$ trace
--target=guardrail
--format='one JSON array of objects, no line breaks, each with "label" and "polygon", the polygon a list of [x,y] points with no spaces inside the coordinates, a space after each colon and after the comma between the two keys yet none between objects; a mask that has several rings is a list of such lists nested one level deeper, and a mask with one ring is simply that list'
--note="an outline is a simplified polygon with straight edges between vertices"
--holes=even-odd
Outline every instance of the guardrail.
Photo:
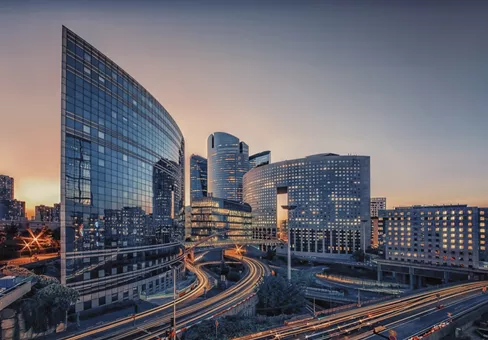
[{"label": "guardrail", "polygon": [[23,296],[31,291],[32,285],[31,279],[25,279],[12,287],[0,293],[0,311],[2,310],[19,299]]}]

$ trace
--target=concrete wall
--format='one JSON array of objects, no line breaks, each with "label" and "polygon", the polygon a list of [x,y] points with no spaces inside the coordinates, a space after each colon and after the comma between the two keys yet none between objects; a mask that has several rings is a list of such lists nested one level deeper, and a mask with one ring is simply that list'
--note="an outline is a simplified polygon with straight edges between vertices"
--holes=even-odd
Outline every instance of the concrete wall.
[{"label": "concrete wall", "polygon": [[[53,328],[44,333],[35,333],[31,330],[26,330],[25,326],[25,322],[22,314],[13,309],[7,308],[0,312],[1,327],[0,332],[0,340],[24,340],[37,338],[54,333],[57,329]],[[61,331],[65,330],[64,329],[64,323],[57,328]]]}]

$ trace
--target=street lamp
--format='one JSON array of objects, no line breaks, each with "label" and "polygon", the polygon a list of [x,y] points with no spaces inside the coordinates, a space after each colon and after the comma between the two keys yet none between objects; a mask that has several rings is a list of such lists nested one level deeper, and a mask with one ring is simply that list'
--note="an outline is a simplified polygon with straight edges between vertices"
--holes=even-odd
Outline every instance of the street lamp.
[{"label": "street lamp", "polygon": [[290,230],[290,211],[296,209],[297,205],[294,205],[291,204],[287,205],[282,205],[281,207],[286,210],[287,210],[287,254],[288,268],[287,266],[288,281],[291,282],[291,248],[290,241],[291,243]]}]

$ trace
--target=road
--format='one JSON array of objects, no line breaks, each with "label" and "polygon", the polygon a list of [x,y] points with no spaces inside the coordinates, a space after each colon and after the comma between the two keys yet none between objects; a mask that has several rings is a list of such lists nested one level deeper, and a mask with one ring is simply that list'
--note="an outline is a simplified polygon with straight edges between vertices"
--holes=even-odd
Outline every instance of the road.
[{"label": "road", "polygon": [[[432,330],[432,328],[443,323],[449,323],[449,319],[454,318],[461,315],[467,311],[474,309],[488,302],[488,294],[482,295],[478,294],[470,295],[463,298],[456,299],[446,304],[444,308],[440,309],[429,309],[418,312],[386,325],[387,329],[394,329],[397,334],[397,339],[409,339],[416,335],[420,336]],[[375,335],[367,336],[366,339],[382,339],[382,337]],[[379,334],[388,336],[388,331],[385,331]],[[451,312],[451,318],[446,314]],[[361,338],[362,340],[364,335],[363,334]]]},{"label": "road", "polygon": [[[217,314],[230,308],[238,302],[246,298],[254,292],[256,286],[264,275],[268,275],[270,271],[262,264],[258,261],[250,258],[238,256],[238,259],[242,261],[246,268],[245,276],[233,286],[219,294],[215,296],[181,309],[177,309],[176,321],[179,332],[203,320],[211,318]],[[145,312],[140,313],[136,315],[136,321],[144,319],[144,321],[137,324],[137,328],[132,327],[133,318],[129,317],[121,319],[91,330],[72,336],[63,338],[72,340],[89,338],[90,339],[156,339],[158,336],[169,328],[170,319],[173,315],[169,311],[173,304],[170,302]],[[198,264],[191,268],[195,273],[199,281],[198,287],[190,293],[182,297],[177,300],[179,304],[187,299],[202,295],[204,287],[209,286],[208,275],[203,268],[204,264]],[[164,310],[164,314],[157,315]]]},{"label": "road", "polygon": [[[170,309],[173,305],[173,302],[169,302],[144,312],[139,313],[132,317],[125,317],[120,319],[89,330],[81,333],[67,336],[62,338],[71,340],[82,339],[95,336],[102,333],[117,329],[124,326],[132,325],[135,319],[136,323],[140,320],[146,319],[157,314]],[[194,272],[197,277],[198,283],[197,287],[192,291],[176,300],[177,306],[188,300],[193,299],[203,294],[205,288],[209,286],[208,276],[201,270],[199,266],[193,266],[187,263],[187,268],[193,272]]]},{"label": "road", "polygon": [[[207,319],[218,317],[222,313],[230,309],[238,303],[244,300],[255,293],[256,287],[263,277],[270,274],[270,270],[257,260],[251,258],[239,257],[247,269],[247,275],[236,284],[219,294],[213,297],[196,304],[183,309],[177,314],[177,325],[178,333]],[[163,332],[169,328],[170,316],[162,318],[149,327],[144,326],[145,332],[150,332],[151,334],[142,333],[139,337],[129,336],[125,333],[120,337],[110,337],[110,339],[116,339],[153,340],[161,336]]]},{"label": "road", "polygon": [[[472,282],[430,291],[425,291],[385,302],[339,313],[318,319],[309,319],[289,323],[284,326],[250,335],[237,338],[235,340],[274,339],[289,339],[293,338],[324,339],[342,338],[346,335],[351,339],[363,339],[373,335],[372,328],[378,325],[386,325],[404,319],[408,316],[417,317],[423,313],[427,313],[435,309],[438,301],[447,307],[455,301],[460,301],[469,297],[486,298],[482,295],[481,288],[487,286],[488,282]],[[447,310],[443,311],[447,317]]]},{"label": "road", "polygon": [[48,254],[39,254],[35,256],[37,256],[37,260],[33,260],[32,257],[22,257],[13,259],[6,261],[0,261],[0,265],[14,265],[19,266],[23,265],[51,259],[53,259],[59,256],[58,253],[50,253]]}]

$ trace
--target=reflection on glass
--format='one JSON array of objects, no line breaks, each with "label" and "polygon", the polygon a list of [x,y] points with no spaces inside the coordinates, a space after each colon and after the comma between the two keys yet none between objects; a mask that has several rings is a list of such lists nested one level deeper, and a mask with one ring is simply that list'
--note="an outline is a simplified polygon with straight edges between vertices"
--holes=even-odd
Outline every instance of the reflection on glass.
[{"label": "reflection on glass", "polygon": [[61,220],[62,256],[61,273],[62,282],[78,290],[84,298],[74,307],[78,311],[93,308],[125,299],[136,298],[141,292],[150,293],[163,289],[170,284],[170,264],[177,264],[184,232],[184,140],[180,130],[170,115],[141,85],[95,48],[67,29],[63,27],[62,110],[62,145],[61,178],[62,197]]}]

